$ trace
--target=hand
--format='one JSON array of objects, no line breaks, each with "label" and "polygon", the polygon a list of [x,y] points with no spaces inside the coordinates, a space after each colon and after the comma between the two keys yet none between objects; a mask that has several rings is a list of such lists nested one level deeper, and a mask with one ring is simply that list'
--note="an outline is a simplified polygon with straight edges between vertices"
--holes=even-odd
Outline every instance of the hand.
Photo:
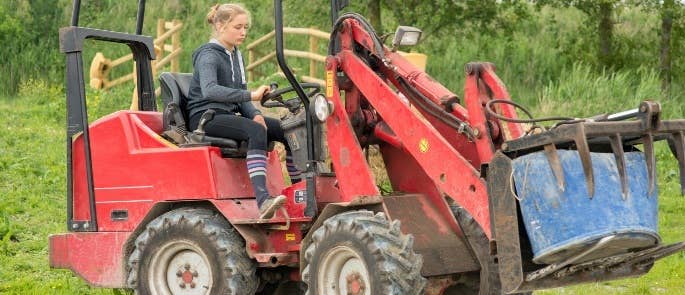
[{"label": "hand", "polygon": [[266,130],[267,128],[264,117],[261,115],[255,115],[253,119],[253,121],[257,122],[258,123],[263,126]]},{"label": "hand", "polygon": [[263,85],[251,92],[251,100],[254,101],[260,101],[265,94],[269,93],[270,89],[268,86]]}]

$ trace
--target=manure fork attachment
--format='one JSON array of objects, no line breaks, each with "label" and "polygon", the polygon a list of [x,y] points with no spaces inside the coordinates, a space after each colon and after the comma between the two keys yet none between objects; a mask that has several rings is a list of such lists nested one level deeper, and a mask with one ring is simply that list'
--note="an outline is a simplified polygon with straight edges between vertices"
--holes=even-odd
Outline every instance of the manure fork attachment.
[{"label": "manure fork attachment", "polygon": [[[639,276],[648,272],[655,261],[685,249],[685,242],[663,245],[657,235],[652,244],[641,248],[616,251],[615,247],[624,245],[630,239],[619,231],[585,243],[581,249],[565,249],[547,257],[547,263],[530,263],[533,254],[531,246],[536,237],[530,236],[531,230],[524,228],[522,199],[519,184],[514,182],[515,160],[537,152],[547,162],[552,185],[560,192],[573,189],[587,193],[587,202],[598,202],[609,197],[598,193],[598,186],[606,185],[595,181],[603,171],[596,172],[594,168],[595,153],[613,154],[615,171],[608,171],[618,175],[616,195],[620,195],[624,203],[627,198],[641,198],[633,192],[632,182],[645,181],[631,176],[632,163],[627,154],[637,150],[641,143],[646,169],[645,198],[656,198],[656,164],[654,142],[667,139],[670,149],[679,162],[681,186],[681,192],[685,193],[685,119],[661,120],[660,104],[644,100],[637,109],[611,115],[598,116],[591,119],[581,119],[559,124],[548,130],[505,142],[489,164],[487,178],[496,254],[498,258],[503,291],[507,293],[528,291],[580,283]],[[567,150],[577,153],[581,175],[572,183],[574,177],[559,155]],[[609,251],[610,255],[596,255],[603,251]],[[585,223],[592,223],[592,217],[582,216],[589,219]],[[577,201],[569,198],[564,200],[571,203]]]}]

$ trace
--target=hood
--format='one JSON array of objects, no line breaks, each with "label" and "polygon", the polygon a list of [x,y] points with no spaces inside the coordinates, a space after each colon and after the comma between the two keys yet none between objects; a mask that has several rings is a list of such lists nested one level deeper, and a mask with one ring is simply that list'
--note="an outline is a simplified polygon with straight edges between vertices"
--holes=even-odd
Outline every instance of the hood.
[{"label": "hood", "polygon": [[216,52],[226,56],[226,52],[224,47],[218,44],[212,43],[207,43],[205,44],[204,44],[198,48],[193,52],[192,57],[193,64],[195,64],[197,58],[201,53],[210,52]]}]

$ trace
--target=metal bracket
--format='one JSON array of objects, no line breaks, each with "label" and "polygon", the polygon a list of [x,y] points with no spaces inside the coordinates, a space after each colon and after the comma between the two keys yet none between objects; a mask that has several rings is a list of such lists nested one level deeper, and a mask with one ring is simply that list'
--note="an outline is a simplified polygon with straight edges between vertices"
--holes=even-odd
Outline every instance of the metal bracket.
[{"label": "metal bracket", "polygon": [[291,220],[285,207],[281,207],[279,211],[281,212],[284,217],[286,221],[285,225],[270,225],[266,227],[269,229],[283,231],[289,230],[290,228]]}]

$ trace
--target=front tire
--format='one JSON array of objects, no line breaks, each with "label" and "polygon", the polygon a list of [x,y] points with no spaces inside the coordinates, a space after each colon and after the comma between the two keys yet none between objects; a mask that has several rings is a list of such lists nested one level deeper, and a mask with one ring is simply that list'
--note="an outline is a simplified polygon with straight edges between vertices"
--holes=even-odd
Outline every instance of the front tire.
[{"label": "front tire", "polygon": [[363,210],[342,213],[327,219],[321,227],[316,230],[312,236],[312,243],[306,248],[303,274],[303,280],[308,286],[307,294],[325,294],[329,295],[354,294],[421,294],[427,281],[421,276],[422,257],[413,251],[413,236],[401,234],[399,221],[389,222],[383,213],[374,214],[373,212]]},{"label": "front tire", "polygon": [[181,208],[166,213],[150,222],[136,240],[135,247],[128,260],[129,274],[127,284],[141,294],[254,294],[258,285],[255,262],[249,258],[245,250],[245,242],[225,218],[212,210],[200,208]]}]

